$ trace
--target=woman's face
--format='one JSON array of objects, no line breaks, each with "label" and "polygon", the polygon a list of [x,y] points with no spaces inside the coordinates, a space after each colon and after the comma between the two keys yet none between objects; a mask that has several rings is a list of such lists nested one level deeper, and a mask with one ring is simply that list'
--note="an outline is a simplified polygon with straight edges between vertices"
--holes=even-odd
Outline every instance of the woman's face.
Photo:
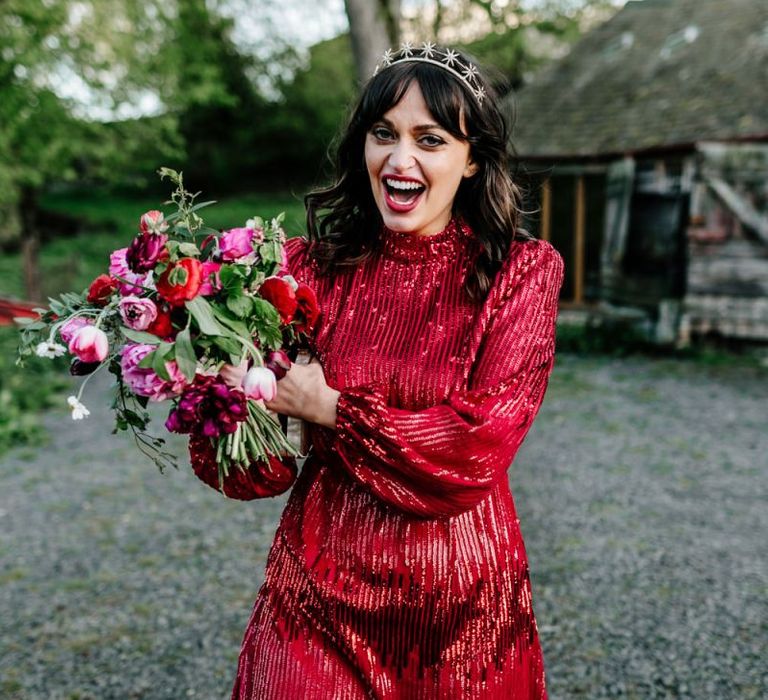
[{"label": "woman's face", "polygon": [[401,100],[372,125],[366,137],[364,154],[373,195],[384,222],[388,229],[422,235],[430,235],[440,231],[450,222],[454,198],[462,179],[474,174],[478,168],[471,159],[469,144],[454,137],[438,124],[428,109],[418,83],[413,81]]}]

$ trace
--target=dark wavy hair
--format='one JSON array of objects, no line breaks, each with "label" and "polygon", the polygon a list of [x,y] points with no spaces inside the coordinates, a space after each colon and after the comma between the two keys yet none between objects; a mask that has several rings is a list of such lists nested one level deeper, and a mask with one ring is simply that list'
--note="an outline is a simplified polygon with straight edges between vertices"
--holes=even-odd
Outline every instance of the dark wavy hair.
[{"label": "dark wavy hair", "polygon": [[[375,255],[380,248],[383,221],[374,199],[365,163],[364,148],[368,131],[385,113],[399,102],[414,80],[418,83],[428,108],[435,120],[454,137],[469,143],[471,156],[479,167],[475,174],[462,180],[455,197],[453,214],[461,216],[471,228],[479,247],[479,252],[465,280],[465,288],[471,299],[480,300],[484,298],[514,239],[531,237],[519,228],[521,212],[521,195],[509,172],[508,126],[498,106],[498,96],[486,78],[480,75],[478,81],[487,92],[481,106],[464,84],[445,69],[428,63],[403,61],[381,70],[367,82],[352,112],[335,154],[335,182],[330,186],[310,192],[304,198],[311,255],[322,275],[359,263]],[[459,53],[459,60],[466,64],[469,60]]]}]

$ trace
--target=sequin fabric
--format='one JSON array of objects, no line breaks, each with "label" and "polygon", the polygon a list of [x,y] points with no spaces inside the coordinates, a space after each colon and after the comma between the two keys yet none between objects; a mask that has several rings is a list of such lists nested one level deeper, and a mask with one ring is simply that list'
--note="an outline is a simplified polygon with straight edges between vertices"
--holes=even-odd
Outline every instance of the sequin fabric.
[{"label": "sequin fabric", "polygon": [[[330,385],[340,391],[336,430],[311,426],[312,451],[295,483],[269,555],[265,578],[244,635],[232,699],[325,700],[471,698],[546,699],[544,664],[533,609],[527,557],[506,473],[540,406],[553,362],[555,317],[563,270],[561,258],[547,242],[515,242],[484,303],[473,303],[465,294],[462,282],[478,249],[465,223],[452,221],[446,229],[428,238],[384,230],[382,251],[374,259],[332,277],[317,276],[303,239],[288,241],[289,262],[294,277],[315,287],[324,313],[313,343]],[[265,487],[259,474],[236,476],[231,492],[244,499],[264,495]],[[202,479],[213,467],[193,451],[193,462]],[[256,486],[250,496],[246,478]]]}]

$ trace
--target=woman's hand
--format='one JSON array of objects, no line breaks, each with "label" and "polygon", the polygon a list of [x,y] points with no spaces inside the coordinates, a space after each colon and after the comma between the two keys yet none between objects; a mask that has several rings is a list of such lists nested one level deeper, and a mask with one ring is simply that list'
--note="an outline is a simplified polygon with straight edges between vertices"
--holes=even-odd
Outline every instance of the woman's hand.
[{"label": "woman's hand", "polygon": [[330,428],[336,428],[336,407],[340,393],[327,385],[321,364],[315,357],[308,365],[293,364],[284,377],[277,382],[277,394],[274,400],[265,402],[267,408],[278,413],[301,419]]}]

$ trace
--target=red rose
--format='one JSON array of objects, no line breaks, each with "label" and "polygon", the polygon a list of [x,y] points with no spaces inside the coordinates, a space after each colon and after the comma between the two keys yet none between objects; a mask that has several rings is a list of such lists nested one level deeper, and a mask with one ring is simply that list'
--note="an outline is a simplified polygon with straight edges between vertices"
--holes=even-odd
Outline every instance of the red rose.
[{"label": "red rose", "polygon": [[93,280],[89,288],[87,298],[87,302],[101,306],[105,306],[112,295],[117,289],[117,285],[116,281],[106,274],[102,274]]},{"label": "red rose", "polygon": [[162,307],[157,307],[157,315],[154,321],[147,327],[146,331],[163,339],[167,339],[175,335],[171,320],[171,314],[169,309]]},{"label": "red rose", "polygon": [[202,265],[196,258],[184,258],[169,266],[157,280],[156,287],[160,296],[173,306],[182,306],[185,301],[193,299],[198,294],[202,281]]},{"label": "red rose", "polygon": [[259,289],[259,293],[264,299],[272,304],[278,311],[281,317],[283,323],[288,324],[292,320],[297,308],[297,302],[296,295],[292,287],[287,282],[280,278],[276,277],[271,277],[266,279]]},{"label": "red rose", "polygon": [[310,333],[313,331],[319,317],[319,309],[315,292],[312,288],[305,284],[300,283],[295,293],[298,306],[296,316],[297,323],[296,328],[299,332]]}]

